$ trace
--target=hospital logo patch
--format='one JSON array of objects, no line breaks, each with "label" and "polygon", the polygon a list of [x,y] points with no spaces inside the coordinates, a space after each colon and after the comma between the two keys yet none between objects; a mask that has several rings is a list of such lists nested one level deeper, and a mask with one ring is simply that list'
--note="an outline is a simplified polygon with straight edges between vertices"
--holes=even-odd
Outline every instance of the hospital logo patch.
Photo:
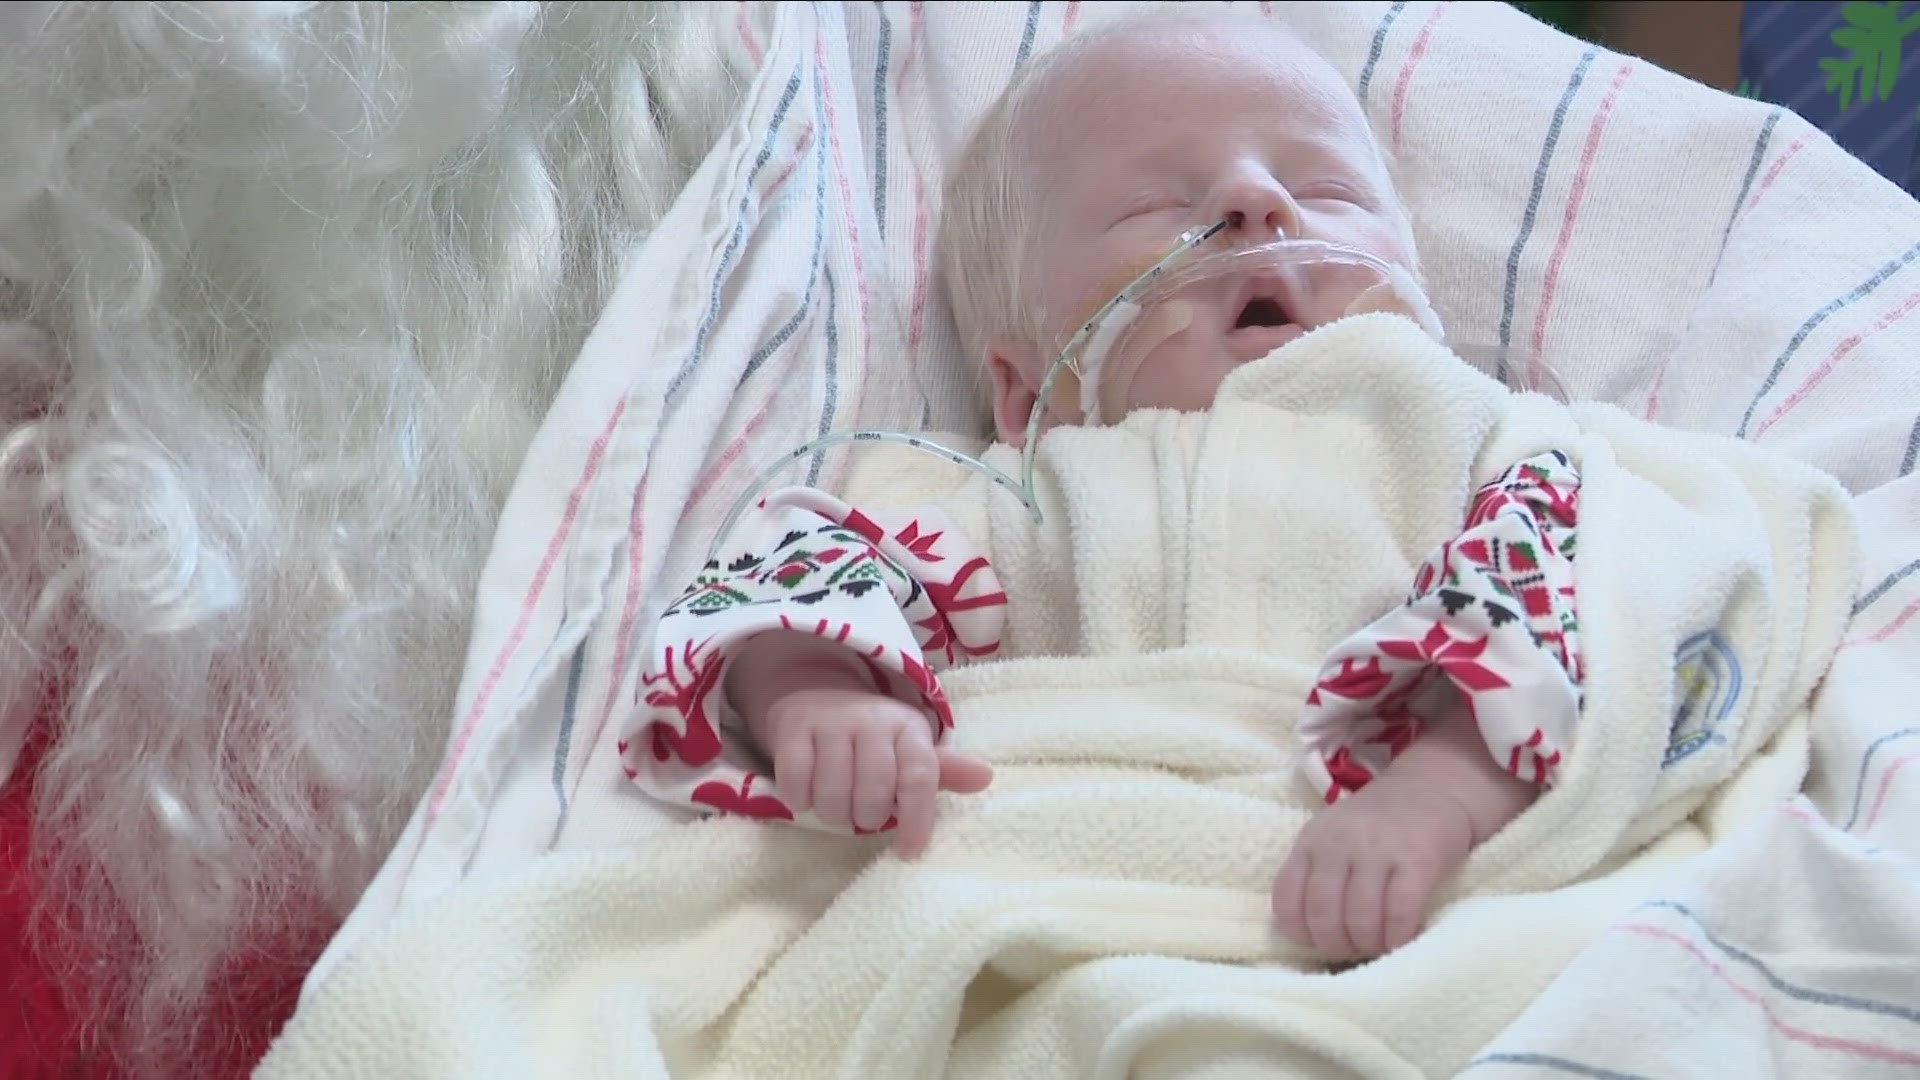
[{"label": "hospital logo patch", "polygon": [[1720,729],[1738,699],[1741,687],[1741,667],[1731,647],[1717,632],[1709,630],[1684,641],[1677,650],[1675,661],[1675,711],[1671,723],[1669,741],[1662,767],[1671,766],[1710,745],[1727,743]]}]

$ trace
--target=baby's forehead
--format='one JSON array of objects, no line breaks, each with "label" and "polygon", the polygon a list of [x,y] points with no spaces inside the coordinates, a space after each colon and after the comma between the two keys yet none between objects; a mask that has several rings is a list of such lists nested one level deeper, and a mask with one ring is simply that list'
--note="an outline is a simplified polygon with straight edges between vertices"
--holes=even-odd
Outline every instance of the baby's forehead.
[{"label": "baby's forehead", "polygon": [[1337,70],[1296,35],[1270,24],[1241,18],[1186,18],[1118,27],[1079,43],[1070,43],[1029,89],[1023,108],[1032,148],[1045,159],[1081,141],[1106,139],[1129,122],[1153,115],[1210,119],[1226,105],[1270,104],[1272,125],[1323,133],[1331,139],[1371,142],[1372,136],[1356,98]]}]

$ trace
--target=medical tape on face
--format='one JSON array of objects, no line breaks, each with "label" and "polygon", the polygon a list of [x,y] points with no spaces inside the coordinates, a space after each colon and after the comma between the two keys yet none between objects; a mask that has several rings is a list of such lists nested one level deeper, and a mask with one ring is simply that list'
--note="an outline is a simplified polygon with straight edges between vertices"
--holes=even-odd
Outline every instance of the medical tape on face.
[{"label": "medical tape on face", "polygon": [[[1094,366],[1094,374],[1082,384],[1081,405],[1086,424],[1101,424],[1118,421],[1127,411],[1132,382],[1143,361],[1163,344],[1192,325],[1195,307],[1192,303],[1178,299],[1161,302],[1142,318],[1138,314],[1142,309],[1135,307],[1136,316],[1110,336],[1106,348]],[[1123,342],[1129,346],[1123,350],[1119,346]]]},{"label": "medical tape on face", "polygon": [[[1191,326],[1193,307],[1170,298],[1180,289],[1282,252],[1283,261],[1299,264],[1330,260],[1374,267],[1386,278],[1387,291],[1366,290],[1364,307],[1375,310],[1400,309],[1437,334],[1438,323],[1410,276],[1363,252],[1307,241],[1282,241],[1264,248],[1231,249],[1188,260],[1188,256],[1229,226],[1225,220],[1183,234],[1172,249],[1119,290],[1079,327],[1049,366],[1038,389],[1025,431],[1019,479],[1012,478],[985,462],[914,433],[866,430],[832,433],[788,452],[757,474],[738,497],[711,543],[708,556],[713,559],[744,513],[778,476],[797,462],[837,445],[884,441],[920,450],[975,472],[1015,494],[1038,522],[1042,516],[1033,483],[1034,457],[1041,427],[1057,380],[1067,371],[1077,377],[1083,423],[1098,423],[1104,412],[1124,413],[1124,393],[1141,361],[1167,340]],[[1110,374],[1123,396],[1111,409],[1102,409],[1101,385]],[[1105,368],[1118,349],[1126,362],[1109,371]]]}]

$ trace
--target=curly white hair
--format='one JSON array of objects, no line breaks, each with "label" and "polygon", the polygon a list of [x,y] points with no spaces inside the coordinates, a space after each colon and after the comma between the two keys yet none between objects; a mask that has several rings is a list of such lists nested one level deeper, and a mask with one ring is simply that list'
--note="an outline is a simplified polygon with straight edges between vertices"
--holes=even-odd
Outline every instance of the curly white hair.
[{"label": "curly white hair", "polygon": [[6,7],[0,37],[0,515],[0,729],[19,731],[51,684],[59,709],[34,782],[34,855],[46,882],[42,945],[81,990],[97,1039],[139,1074],[187,1074],[218,1033],[205,1022],[223,977],[241,966],[309,959],[376,870],[442,752],[477,574],[521,453],[632,246],[661,214],[731,112],[743,72],[713,45],[700,4],[44,3]]}]

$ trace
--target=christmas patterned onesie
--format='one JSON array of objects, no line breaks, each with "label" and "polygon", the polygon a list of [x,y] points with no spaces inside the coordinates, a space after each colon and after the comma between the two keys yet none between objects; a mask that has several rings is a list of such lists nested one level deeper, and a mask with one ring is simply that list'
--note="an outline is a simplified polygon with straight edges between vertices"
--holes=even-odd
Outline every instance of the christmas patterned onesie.
[{"label": "christmas patterned onesie", "polygon": [[[746,641],[768,631],[801,631],[829,638],[861,657],[876,689],[923,710],[937,741],[954,725],[937,673],[954,665],[1002,655],[1009,600],[985,552],[936,507],[898,514],[854,506],[816,490],[794,487],[769,496],[743,521],[722,558],[710,563],[662,616],[643,678],[643,705],[620,748],[626,772],[647,794],[670,803],[824,828],[811,814],[790,809],[774,794],[769,763],[754,747],[722,691],[727,665]],[[1517,463],[1480,487],[1462,514],[1460,529],[1420,563],[1406,600],[1333,647],[1296,720],[1304,780],[1328,803],[1360,789],[1433,722],[1476,722],[1490,753],[1513,775],[1550,786],[1573,743],[1582,677],[1573,577],[1579,478],[1567,455],[1547,451]]]}]

